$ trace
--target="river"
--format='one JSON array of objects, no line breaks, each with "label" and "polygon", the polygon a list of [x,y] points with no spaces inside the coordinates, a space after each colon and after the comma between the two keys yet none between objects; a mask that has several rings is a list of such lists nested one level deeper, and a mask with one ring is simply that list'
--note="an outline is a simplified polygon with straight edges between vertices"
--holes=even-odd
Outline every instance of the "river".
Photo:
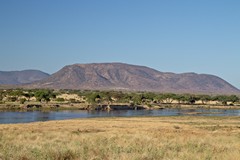
[{"label": "river", "polygon": [[198,109],[171,109],[149,110],[125,110],[103,111],[93,111],[71,110],[67,110],[45,111],[4,111],[0,112],[0,124],[17,123],[25,123],[41,121],[58,120],[71,119],[78,118],[82,118],[105,117],[130,117],[149,116],[147,117],[156,116],[182,116],[186,115],[197,116],[240,116],[240,109],[202,109],[196,108]]}]

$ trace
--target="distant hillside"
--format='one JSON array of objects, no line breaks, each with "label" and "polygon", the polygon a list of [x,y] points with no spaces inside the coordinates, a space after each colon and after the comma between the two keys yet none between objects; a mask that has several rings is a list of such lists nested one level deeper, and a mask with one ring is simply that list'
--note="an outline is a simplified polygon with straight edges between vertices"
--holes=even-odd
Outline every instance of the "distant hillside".
[{"label": "distant hillside", "polygon": [[31,88],[42,88],[65,89],[75,89],[104,90],[108,89],[127,90],[148,91],[165,92],[170,92],[203,93],[216,93],[221,94],[225,93],[229,94],[234,93],[240,94],[239,90],[224,80],[216,76],[204,74],[188,73],[179,74],[162,72],[147,67],[118,63],[99,63],[97,64],[77,64],[66,66],[59,71],[49,77],[45,79],[27,86]]},{"label": "distant hillside", "polygon": [[23,71],[0,71],[0,84],[4,84],[11,85],[20,84],[31,83],[36,81],[41,80],[48,77],[50,75],[41,71],[35,70],[25,70]]}]

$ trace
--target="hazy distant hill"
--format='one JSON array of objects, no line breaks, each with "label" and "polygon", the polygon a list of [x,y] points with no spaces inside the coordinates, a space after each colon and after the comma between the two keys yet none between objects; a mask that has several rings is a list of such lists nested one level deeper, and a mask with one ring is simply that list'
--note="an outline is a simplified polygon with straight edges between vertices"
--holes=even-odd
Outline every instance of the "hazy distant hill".
[{"label": "hazy distant hill", "polygon": [[203,93],[240,93],[238,89],[222,79],[216,76],[204,74],[187,73],[179,74],[160,72],[156,70],[146,67],[119,63],[99,63],[97,64],[77,64],[66,66],[59,71],[47,78],[36,83],[27,86],[33,88],[43,88],[66,89],[88,89],[92,90],[113,89],[147,91],[172,92],[180,92]]},{"label": "hazy distant hill", "polygon": [[41,71],[35,70],[25,70],[23,71],[0,71],[0,84],[16,84],[20,84],[31,83],[36,81],[41,80],[49,76],[50,75]]}]

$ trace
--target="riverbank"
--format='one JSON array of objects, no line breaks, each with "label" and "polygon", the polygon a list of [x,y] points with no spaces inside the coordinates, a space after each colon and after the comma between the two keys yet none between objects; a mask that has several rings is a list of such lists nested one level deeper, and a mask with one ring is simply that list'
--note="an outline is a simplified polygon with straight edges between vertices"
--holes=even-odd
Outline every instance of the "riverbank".
[{"label": "riverbank", "polygon": [[134,92],[112,91],[103,91],[81,90],[61,90],[39,89],[28,90],[26,89],[10,89],[8,90],[0,90],[0,110],[68,110],[99,110],[103,111],[116,110],[139,110],[144,109],[151,110],[155,109],[174,108],[194,108],[221,109],[240,109],[240,98],[236,95],[217,95],[185,94],[164,93],[144,92]]},{"label": "riverbank", "polygon": [[240,105],[217,105],[201,104],[203,105],[195,104],[196,105],[190,104],[172,104],[168,103],[164,104],[144,105],[134,105],[127,103],[104,104],[97,104],[77,103],[29,103],[23,104],[15,103],[11,103],[7,102],[9,103],[0,104],[0,111],[2,110],[6,111],[17,110],[64,110],[97,110],[101,111],[120,110],[144,110],[142,109],[150,110],[154,110],[170,108],[189,109],[203,108],[206,109],[240,109]]},{"label": "riverbank", "polygon": [[41,122],[24,124],[0,124],[0,159],[217,159],[234,160],[240,158],[240,124],[239,126],[240,117],[193,117],[185,116],[181,117],[129,118],[100,118],[82,119],[58,121]]}]

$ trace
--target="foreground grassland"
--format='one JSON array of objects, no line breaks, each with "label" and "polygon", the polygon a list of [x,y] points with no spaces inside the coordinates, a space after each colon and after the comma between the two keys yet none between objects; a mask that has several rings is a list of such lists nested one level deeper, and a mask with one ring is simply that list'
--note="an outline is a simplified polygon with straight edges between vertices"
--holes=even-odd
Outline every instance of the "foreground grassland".
[{"label": "foreground grassland", "polygon": [[102,159],[106,160],[111,159],[133,159],[137,160],[142,159],[146,160],[155,159],[202,159],[212,159],[237,160],[240,156],[240,117],[160,117],[150,118],[146,117],[140,118],[100,118],[57,121],[31,123],[27,124],[0,124],[0,159],[87,159],[85,160],[94,159]]}]

